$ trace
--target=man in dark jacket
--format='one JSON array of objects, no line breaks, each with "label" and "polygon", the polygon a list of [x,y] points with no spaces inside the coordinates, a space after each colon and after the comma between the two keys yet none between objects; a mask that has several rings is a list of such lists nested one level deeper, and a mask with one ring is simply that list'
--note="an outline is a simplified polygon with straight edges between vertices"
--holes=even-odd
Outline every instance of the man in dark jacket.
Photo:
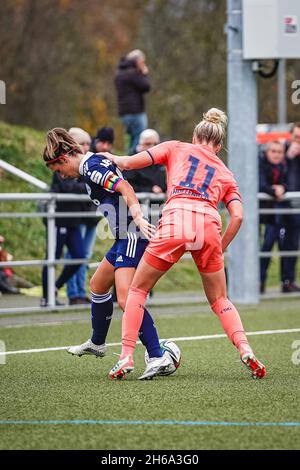
[{"label": "man in dark jacket", "polygon": [[[287,174],[287,190],[291,192],[300,192],[300,122],[296,122],[291,129],[291,138],[290,142],[287,142],[285,148],[286,152]],[[285,227],[286,229],[283,250],[286,251],[297,251],[299,247],[300,227],[300,213],[296,214],[290,214],[285,216]],[[283,268],[282,291],[286,293],[293,292],[300,292],[300,287],[295,283],[296,275],[296,269],[297,257],[287,257],[283,259]],[[290,202],[290,207],[296,209],[300,209],[300,201],[298,199]]]},{"label": "man in dark jacket", "polygon": [[90,150],[95,153],[107,152],[111,152],[112,150],[113,145],[114,141],[114,129],[110,127],[103,127],[99,129],[98,128],[96,136],[92,139],[91,146]]},{"label": "man in dark jacket", "polygon": [[117,92],[118,110],[124,126],[130,138],[128,155],[133,154],[138,143],[139,137],[142,131],[148,127],[148,121],[145,108],[144,94],[150,91],[150,82],[148,74],[148,68],[145,62],[145,56],[143,52],[139,50],[133,50],[125,57],[121,57],[117,73],[115,77],[115,84]]},{"label": "man in dark jacket", "polygon": [[[281,201],[283,196],[286,191],[287,177],[287,168],[284,159],[284,148],[283,144],[277,141],[272,141],[267,144],[266,151],[260,155],[259,168],[259,191],[268,194],[275,199],[271,201],[264,201],[260,203],[260,208],[281,208],[286,207],[286,202]],[[281,251],[283,249],[284,229],[283,217],[279,214],[271,214],[260,216],[260,223],[265,224],[265,229],[263,242],[261,250],[266,252],[271,251],[275,243],[277,242]],[[270,262],[270,257],[260,259],[260,290],[262,294],[265,290],[265,284],[267,276],[267,272]]]}]

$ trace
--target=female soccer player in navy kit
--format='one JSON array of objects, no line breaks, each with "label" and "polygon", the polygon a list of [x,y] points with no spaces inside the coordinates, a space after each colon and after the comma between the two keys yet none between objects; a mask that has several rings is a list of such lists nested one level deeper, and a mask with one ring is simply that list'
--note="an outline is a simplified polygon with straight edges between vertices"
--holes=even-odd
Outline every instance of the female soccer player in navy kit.
[{"label": "female soccer player in navy kit", "polygon": [[[80,345],[69,348],[68,352],[74,355],[91,354],[102,358],[106,352],[105,341],[111,321],[113,310],[112,296],[109,291],[115,282],[118,302],[120,306],[124,311],[128,292],[137,266],[155,229],[143,216],[140,205],[131,186],[123,177],[116,165],[100,154],[89,152],[84,156],[81,148],[64,128],[54,128],[47,133],[46,144],[43,157],[47,167],[65,177],[75,178],[81,174],[86,184],[87,191],[90,197],[97,206],[101,206],[101,211],[108,220],[110,228],[115,238],[113,245],[99,265],[90,282],[92,303],[91,310],[91,316],[93,333],[91,339]],[[150,360],[143,375],[139,379],[149,379],[156,375],[168,375],[174,364],[168,354],[162,354],[153,320],[145,307],[143,320],[140,330],[140,339],[147,349]]]}]

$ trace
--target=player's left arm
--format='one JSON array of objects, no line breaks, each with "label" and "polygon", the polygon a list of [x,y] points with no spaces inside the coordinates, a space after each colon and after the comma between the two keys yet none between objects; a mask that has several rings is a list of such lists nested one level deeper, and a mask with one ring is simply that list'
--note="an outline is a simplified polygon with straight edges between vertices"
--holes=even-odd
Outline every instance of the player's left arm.
[{"label": "player's left arm", "polygon": [[231,173],[231,177],[224,184],[225,189],[225,193],[222,199],[230,216],[230,220],[228,225],[223,235],[222,240],[222,249],[224,253],[227,248],[237,234],[239,230],[243,220],[243,209],[241,197],[239,193],[239,189],[237,184],[232,174]]},{"label": "player's left arm", "polygon": [[231,200],[227,205],[227,209],[229,213],[230,217],[230,221],[223,235],[222,240],[222,251],[225,252],[227,248],[237,234],[241,226],[243,219],[243,208],[241,200],[236,198]]},{"label": "player's left arm", "polygon": [[171,153],[173,148],[177,146],[177,141],[168,141],[156,145],[148,150],[138,153],[132,156],[117,156],[107,153],[103,154],[106,158],[112,161],[122,170],[128,170],[139,169],[153,165],[157,164],[166,165]]},{"label": "player's left arm", "polygon": [[100,153],[115,164],[122,170],[130,170],[143,168],[149,166],[153,164],[153,160],[150,154],[146,150],[131,156],[119,156],[113,155],[109,153]]},{"label": "player's left arm", "polygon": [[115,190],[121,194],[125,201],[129,209],[135,223],[140,229],[147,239],[151,239],[154,235],[156,231],[156,227],[148,222],[147,220],[143,218],[143,215],[141,207],[136,195],[131,185],[126,180],[122,180],[117,183]]}]

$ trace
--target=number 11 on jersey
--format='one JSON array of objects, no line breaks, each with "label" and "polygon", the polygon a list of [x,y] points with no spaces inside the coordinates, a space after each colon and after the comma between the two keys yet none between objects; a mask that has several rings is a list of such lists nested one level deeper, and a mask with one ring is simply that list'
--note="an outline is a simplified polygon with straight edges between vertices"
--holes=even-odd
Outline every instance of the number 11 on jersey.
[{"label": "number 11 on jersey", "polygon": [[190,154],[189,159],[191,165],[185,180],[180,182],[180,186],[186,187],[191,189],[195,189],[200,193],[204,195],[209,200],[209,196],[207,190],[216,170],[216,169],[208,165],[205,165],[205,170],[208,170],[202,186],[198,186],[195,188],[195,184],[193,182],[194,177],[201,160],[191,155]]}]

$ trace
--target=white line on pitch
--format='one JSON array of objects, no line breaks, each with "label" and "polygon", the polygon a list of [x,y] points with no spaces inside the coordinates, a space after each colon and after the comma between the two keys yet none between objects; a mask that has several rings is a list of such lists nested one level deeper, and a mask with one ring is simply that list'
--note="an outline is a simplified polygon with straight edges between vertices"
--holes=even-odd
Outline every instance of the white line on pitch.
[{"label": "white line on pitch", "polygon": [[[2,352],[0,352],[0,356],[3,355],[10,355],[31,353],[48,352],[53,351],[66,350],[71,346],[65,346],[63,347],[58,347],[35,349],[21,350]],[[267,330],[258,331],[252,332],[246,332],[247,336],[268,335],[277,334],[298,333],[300,332],[300,328],[295,328],[293,329]],[[217,334],[213,335],[207,335],[186,337],[168,338],[170,340],[180,342],[187,341],[191,341],[211,339],[225,338],[228,337],[224,334]],[[119,346],[122,344],[119,342],[115,343],[108,343],[107,346]],[[142,344],[139,341],[138,344]]]},{"label": "white line on pitch", "polygon": [[75,324],[74,323],[78,324],[90,322],[90,318],[86,318],[88,319],[65,321],[55,321],[39,323],[23,323],[12,325],[0,325],[1,330],[2,329],[14,329],[30,327],[40,327],[57,326],[68,325],[71,323]]}]

